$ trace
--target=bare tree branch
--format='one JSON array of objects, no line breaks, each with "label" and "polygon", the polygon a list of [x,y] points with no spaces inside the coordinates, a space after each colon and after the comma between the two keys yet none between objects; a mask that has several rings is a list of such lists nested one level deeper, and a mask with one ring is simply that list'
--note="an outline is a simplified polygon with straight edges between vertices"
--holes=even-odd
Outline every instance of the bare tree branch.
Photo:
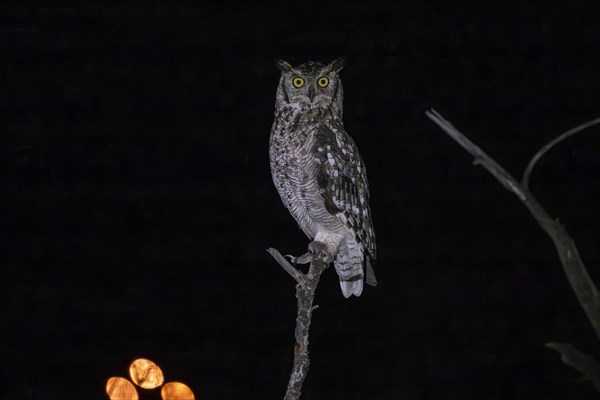
[{"label": "bare tree branch", "polygon": [[278,250],[273,248],[268,248],[267,251],[282,267],[286,272],[300,284],[304,284],[305,280],[304,278],[304,274],[302,273],[292,266]]},{"label": "bare tree branch", "polygon": [[[579,255],[576,245],[563,226],[556,220],[551,217],[525,186],[519,183],[494,160],[473,143],[435,111],[426,111],[426,115],[475,158],[474,163],[484,167],[508,190],[516,194],[528,209],[541,227],[551,238],[557,250],[566,276],[589,320],[598,338],[600,339],[600,296],[597,288],[591,279]],[[590,126],[594,123],[600,123],[599,119],[586,124]],[[578,127],[575,132],[579,131],[584,128]]]},{"label": "bare tree branch", "polygon": [[547,343],[545,347],[553,349],[561,355],[561,360],[567,365],[575,369],[584,375],[581,380],[590,380],[593,384],[597,391],[600,391],[600,365],[594,357],[580,352],[572,345],[568,343]]},{"label": "bare tree branch", "polygon": [[600,123],[600,118],[599,118],[586,122],[580,125],[565,132],[552,140],[542,147],[529,162],[525,170],[521,183],[524,188],[528,189],[530,176],[533,169],[539,159],[548,151],[557,144],[571,136],[588,128],[592,126],[596,125]]},{"label": "bare tree branch", "polygon": [[308,348],[309,340],[309,331],[313,311],[318,307],[313,305],[314,297],[321,275],[333,258],[332,254],[328,254],[326,245],[320,242],[310,242],[309,247],[309,253],[298,258],[310,259],[309,270],[306,275],[296,269],[282,256],[280,252],[273,248],[267,250],[284,269],[298,282],[296,286],[297,312],[295,332],[294,361],[284,400],[297,400],[301,397],[302,386],[307,374],[310,364]]}]

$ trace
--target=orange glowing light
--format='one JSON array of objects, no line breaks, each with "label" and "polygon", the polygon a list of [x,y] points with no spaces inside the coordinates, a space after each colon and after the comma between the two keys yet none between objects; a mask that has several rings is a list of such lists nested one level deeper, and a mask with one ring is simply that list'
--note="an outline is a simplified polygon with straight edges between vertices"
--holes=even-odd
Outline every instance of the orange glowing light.
[{"label": "orange glowing light", "polygon": [[132,380],[135,384],[145,389],[154,389],[162,385],[164,381],[164,376],[161,369],[152,361],[145,359],[137,359],[132,362],[129,368],[129,372]]},{"label": "orange glowing light", "polygon": [[182,383],[178,382],[170,382],[164,385],[161,391],[161,396],[163,400],[194,400],[195,398],[193,393],[189,387]]},{"label": "orange glowing light", "polygon": [[106,391],[110,399],[111,400],[139,400],[138,394],[133,384],[124,378],[118,377],[111,377],[106,384]]}]

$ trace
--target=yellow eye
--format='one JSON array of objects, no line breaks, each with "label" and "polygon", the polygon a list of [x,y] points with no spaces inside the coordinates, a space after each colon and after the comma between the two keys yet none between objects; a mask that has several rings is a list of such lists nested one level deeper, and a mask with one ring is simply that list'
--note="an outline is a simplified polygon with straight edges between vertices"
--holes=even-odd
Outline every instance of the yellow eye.
[{"label": "yellow eye", "polygon": [[320,87],[324,88],[328,86],[329,84],[329,79],[326,77],[320,77],[317,82]]},{"label": "yellow eye", "polygon": [[292,81],[294,87],[299,88],[301,88],[303,85],[304,87],[304,79],[303,79],[299,77],[294,77]]}]

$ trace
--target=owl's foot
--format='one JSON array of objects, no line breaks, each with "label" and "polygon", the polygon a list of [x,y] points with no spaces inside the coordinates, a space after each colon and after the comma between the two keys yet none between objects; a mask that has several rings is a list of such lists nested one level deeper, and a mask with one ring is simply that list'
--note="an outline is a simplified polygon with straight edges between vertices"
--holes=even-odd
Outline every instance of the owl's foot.
[{"label": "owl's foot", "polygon": [[299,264],[301,265],[308,264],[312,261],[312,255],[311,253],[307,253],[297,257],[289,254],[284,255],[284,257],[288,258],[290,261],[295,266]]},{"label": "owl's foot", "polygon": [[318,241],[311,241],[308,246],[309,253],[308,253],[300,257],[309,256],[311,260],[315,258],[321,259],[326,265],[330,264],[334,260],[334,256],[326,244],[322,242]]},{"label": "owl's foot", "polygon": [[[289,255],[284,256],[276,249],[268,247],[267,251],[280,265],[286,272],[296,280],[300,288],[312,287],[311,291],[315,289],[322,272],[327,268],[329,264],[333,261],[334,257],[329,247],[323,243],[318,241],[314,241],[308,244],[309,252],[301,256],[297,257]],[[286,258],[290,259],[292,263],[311,264],[309,270],[306,274],[302,272],[289,262]]]},{"label": "owl's foot", "polygon": [[318,241],[311,241],[308,246],[308,252],[300,256],[296,257],[287,253],[284,257],[290,260],[290,261],[294,266],[298,265],[302,265],[309,264],[316,258],[322,260],[326,265],[332,262],[334,258],[326,244]]}]

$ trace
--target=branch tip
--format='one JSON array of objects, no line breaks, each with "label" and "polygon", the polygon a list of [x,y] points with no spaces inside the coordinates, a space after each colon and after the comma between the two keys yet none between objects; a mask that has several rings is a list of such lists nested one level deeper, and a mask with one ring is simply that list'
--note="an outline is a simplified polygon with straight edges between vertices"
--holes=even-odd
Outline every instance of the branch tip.
[{"label": "branch tip", "polygon": [[287,261],[287,260],[277,249],[273,248],[268,248],[266,251],[270,254],[289,275],[297,281],[300,286],[304,285],[305,281],[305,276]]},{"label": "branch tip", "polygon": [[529,186],[530,176],[534,167],[544,154],[546,153],[553,147],[564,140],[586,129],[595,125],[600,124],[600,118],[596,118],[596,119],[588,121],[565,132],[556,137],[552,140],[543,146],[534,156],[529,162],[524,172],[521,182],[523,187],[528,190]]}]

